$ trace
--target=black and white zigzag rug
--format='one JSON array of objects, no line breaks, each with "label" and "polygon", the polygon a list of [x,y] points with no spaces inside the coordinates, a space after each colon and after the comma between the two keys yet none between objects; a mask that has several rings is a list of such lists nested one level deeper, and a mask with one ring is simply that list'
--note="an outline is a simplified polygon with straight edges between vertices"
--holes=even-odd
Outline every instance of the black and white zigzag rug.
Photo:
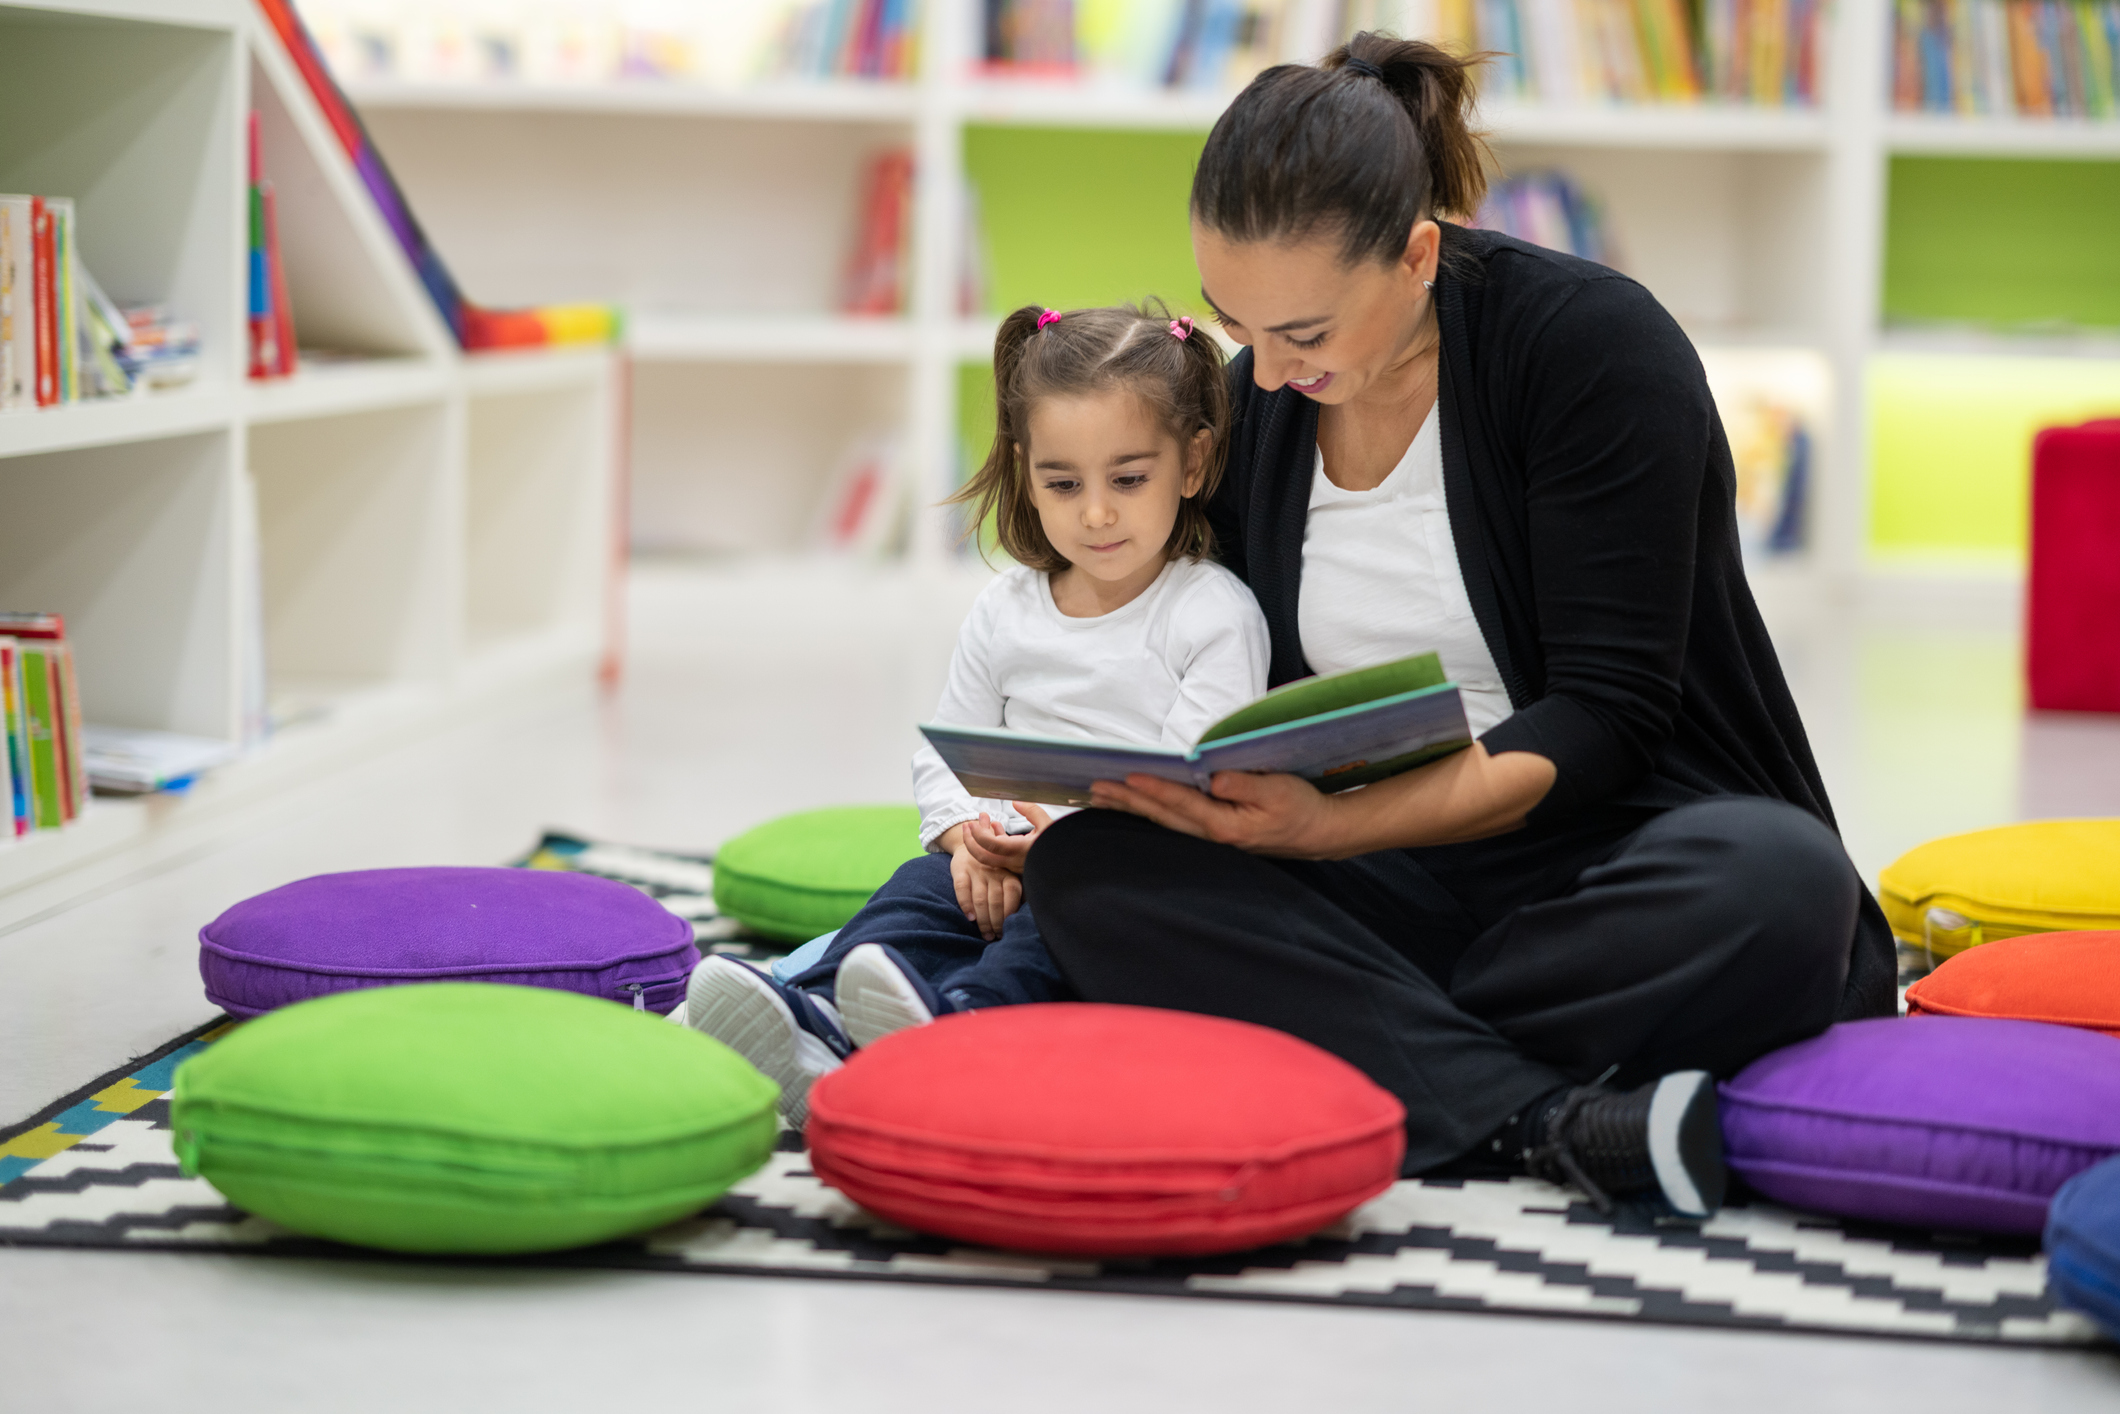
[{"label": "black and white zigzag rug", "polygon": [[[1642,1320],[1666,1323],[1898,1336],[2011,1345],[2078,1345],[2101,1339],[2087,1320],[2051,1305],[2037,1245],[1863,1225],[1741,1200],[1706,1222],[1677,1221],[1630,1208],[1606,1218],[1566,1190],[1532,1180],[1404,1180],[1333,1227],[1300,1242],[1207,1259],[1091,1261],[971,1248],[902,1230],[868,1214],[816,1179],[794,1135],[784,1134],[780,1153],[705,1212],[645,1237],[572,1253],[511,1260],[530,1265],[821,1277]],[[294,1235],[227,1205],[205,1181],[182,1176],[170,1149],[167,1094],[179,1063],[210,1043],[219,1026],[192,1034],[86,1087],[0,1135],[0,1245],[361,1257],[406,1262]],[[738,951],[746,942],[711,917],[709,863],[552,837],[540,863],[619,877],[675,902],[711,945]],[[557,858],[556,839],[576,847]]]}]

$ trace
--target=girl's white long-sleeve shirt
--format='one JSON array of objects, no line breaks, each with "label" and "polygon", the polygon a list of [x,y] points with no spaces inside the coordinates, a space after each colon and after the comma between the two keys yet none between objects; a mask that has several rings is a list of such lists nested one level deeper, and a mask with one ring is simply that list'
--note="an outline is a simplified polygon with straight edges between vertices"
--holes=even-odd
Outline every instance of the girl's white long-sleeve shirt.
[{"label": "girl's white long-sleeve shirt", "polygon": [[[934,721],[951,725],[1003,728],[1032,734],[1190,748],[1206,728],[1265,692],[1270,651],[1266,622],[1250,590],[1233,573],[1209,561],[1174,560],[1140,596],[1113,612],[1093,618],[1069,618],[1055,607],[1047,574],[1018,566],[1001,573],[980,595],[963,624]],[[942,833],[985,812],[1001,823],[1017,817],[1006,802],[971,797],[933,748],[923,744],[912,761],[923,848],[934,850]],[[1067,808],[1049,807],[1056,818]]]}]

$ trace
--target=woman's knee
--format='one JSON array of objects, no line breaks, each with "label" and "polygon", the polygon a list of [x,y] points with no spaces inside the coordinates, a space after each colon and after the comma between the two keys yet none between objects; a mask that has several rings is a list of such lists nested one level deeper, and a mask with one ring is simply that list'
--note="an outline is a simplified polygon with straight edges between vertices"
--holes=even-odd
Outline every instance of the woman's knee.
[{"label": "woman's knee", "polygon": [[1844,964],[1860,907],[1861,883],[1840,840],[1824,822],[1793,804],[1761,798],[1731,796],[1702,801],[1672,812],[1657,823],[1681,830],[1711,864],[1714,882],[1701,901],[1709,907],[1729,914],[1784,957],[1811,956]]}]

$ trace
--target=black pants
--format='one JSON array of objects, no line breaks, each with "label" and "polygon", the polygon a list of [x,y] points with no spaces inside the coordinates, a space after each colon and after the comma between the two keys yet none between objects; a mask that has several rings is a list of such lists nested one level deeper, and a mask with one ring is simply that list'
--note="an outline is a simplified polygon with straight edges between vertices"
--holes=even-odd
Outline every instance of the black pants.
[{"label": "black pants", "polygon": [[790,984],[836,1000],[836,975],[852,948],[870,942],[894,946],[911,966],[953,1003],[971,1009],[1075,999],[1040,939],[1037,922],[1028,907],[1020,907],[1005,920],[1000,938],[989,944],[957,904],[948,854],[926,854],[906,863],[837,934],[821,961],[789,980]]},{"label": "black pants", "polygon": [[1837,1019],[1864,891],[1839,841],[1823,823],[1787,803],[1735,796],[1706,798],[1659,813],[1613,807],[1565,830],[1521,831],[1489,841],[1377,853],[1337,862],[1273,861],[1165,830],[1128,814],[1089,810],[1055,824],[1031,853],[1025,882],[1046,942],[1067,978],[1086,999],[1174,1008],[1255,1022],[1298,1036],[1348,1060],[1396,1096],[1407,1109],[1406,1173],[1422,1172],[1465,1154],[1536,1096],[1616,1070],[1613,1084],[1637,1083],[1674,1070],[1704,1068],[1724,1077],[1769,1050],[1816,1033]]}]

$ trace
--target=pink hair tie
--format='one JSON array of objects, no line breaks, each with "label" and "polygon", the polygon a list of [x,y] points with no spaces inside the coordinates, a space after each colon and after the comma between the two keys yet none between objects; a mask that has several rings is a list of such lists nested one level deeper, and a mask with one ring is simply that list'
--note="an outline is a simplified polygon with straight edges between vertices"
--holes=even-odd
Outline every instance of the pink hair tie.
[{"label": "pink hair tie", "polygon": [[1182,316],[1170,322],[1169,331],[1173,337],[1182,340],[1189,339],[1194,327],[1194,320],[1189,316]]},{"label": "pink hair tie", "polygon": [[1034,332],[1040,331],[1049,324],[1059,322],[1062,317],[1059,311],[1047,308],[1039,315]]}]

